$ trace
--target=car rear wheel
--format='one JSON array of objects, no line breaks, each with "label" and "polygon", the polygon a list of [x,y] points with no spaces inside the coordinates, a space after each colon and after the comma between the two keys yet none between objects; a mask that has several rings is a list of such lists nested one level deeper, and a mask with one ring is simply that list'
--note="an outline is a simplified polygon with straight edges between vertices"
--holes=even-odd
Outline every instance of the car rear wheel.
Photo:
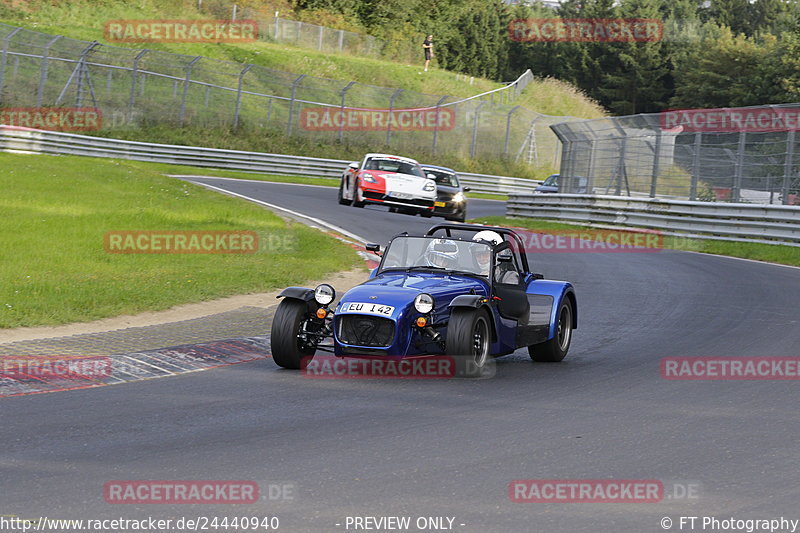
[{"label": "car rear wheel", "polygon": [[566,297],[562,302],[556,320],[556,332],[553,338],[545,342],[534,345],[528,347],[529,354],[532,360],[536,362],[561,362],[567,354],[571,343],[572,333],[572,320],[573,312],[571,304]]},{"label": "car rear wheel", "polygon": [[484,310],[455,308],[451,312],[447,328],[446,351],[447,355],[454,356],[457,361],[457,366],[461,366],[461,362],[476,370],[480,370],[485,367],[490,357],[490,352],[491,331],[487,315]]},{"label": "car rear wheel", "polygon": [[291,369],[300,369],[303,358],[312,357],[317,349],[306,347],[299,335],[302,325],[308,317],[308,308],[306,303],[295,299],[284,298],[278,306],[273,319],[270,339],[272,356],[275,363],[284,368]]},{"label": "car rear wheel", "polygon": [[344,179],[342,179],[340,183],[340,185],[338,193],[338,203],[341,205],[347,205],[351,202],[344,198]]}]

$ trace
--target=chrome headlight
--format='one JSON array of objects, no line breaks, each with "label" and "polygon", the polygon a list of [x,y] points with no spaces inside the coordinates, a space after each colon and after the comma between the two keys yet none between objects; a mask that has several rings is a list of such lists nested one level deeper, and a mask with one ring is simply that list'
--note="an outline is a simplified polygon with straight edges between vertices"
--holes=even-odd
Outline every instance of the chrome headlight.
[{"label": "chrome headlight", "polygon": [[334,288],[330,285],[326,284],[321,284],[315,289],[314,294],[315,301],[320,305],[325,306],[331,303],[335,298],[335,292]]},{"label": "chrome headlight", "polygon": [[463,193],[463,192],[458,191],[453,197],[453,202],[460,203],[465,201],[465,197]]},{"label": "chrome headlight", "polygon": [[378,182],[377,181],[372,174],[367,173],[363,173],[361,176],[365,182],[374,184]]},{"label": "chrome headlight", "polygon": [[436,187],[435,182],[431,181],[428,181],[423,187],[423,191],[429,192],[431,191],[435,191]]},{"label": "chrome headlight", "polygon": [[424,314],[428,314],[433,310],[434,306],[434,301],[433,297],[429,294],[425,293],[421,293],[415,297],[414,302],[414,306],[417,312]]}]

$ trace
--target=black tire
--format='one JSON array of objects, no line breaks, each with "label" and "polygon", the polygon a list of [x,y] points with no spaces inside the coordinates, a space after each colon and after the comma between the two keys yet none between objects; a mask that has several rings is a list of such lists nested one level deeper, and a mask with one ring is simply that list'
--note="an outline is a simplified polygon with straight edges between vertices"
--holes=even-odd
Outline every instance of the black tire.
[{"label": "black tire", "polygon": [[491,359],[490,349],[491,339],[491,328],[487,314],[482,310],[467,308],[454,308],[451,313],[447,328],[446,349],[446,354],[456,359],[456,365],[459,375],[472,376],[479,375]]},{"label": "black tire", "polygon": [[466,214],[464,213],[461,214],[456,216],[449,217],[445,217],[447,220],[452,221],[461,222],[461,223],[465,222]]},{"label": "black tire", "polygon": [[338,193],[338,203],[341,205],[347,205],[351,202],[347,200],[346,200],[343,195],[344,183],[344,179],[342,179],[340,183],[340,185]]},{"label": "black tire", "polygon": [[573,310],[569,299],[565,298],[561,304],[556,320],[557,327],[555,336],[551,339],[545,342],[534,345],[528,347],[529,354],[533,362],[561,362],[567,354],[571,343],[572,335],[572,330]]},{"label": "black tire", "polygon": [[430,210],[424,209],[426,210],[423,210],[419,211],[420,215],[424,218],[430,218],[433,216],[433,212]]},{"label": "black tire", "polygon": [[358,200],[359,183],[357,179],[354,184],[353,191],[353,197],[351,205],[358,208],[363,208],[365,204],[363,201],[358,201]]},{"label": "black tire", "polygon": [[301,323],[308,315],[308,308],[306,303],[298,300],[286,298],[281,301],[276,311],[272,323],[270,343],[273,360],[281,367],[289,369],[301,369],[302,358],[313,357],[316,350],[301,348],[298,337]]}]

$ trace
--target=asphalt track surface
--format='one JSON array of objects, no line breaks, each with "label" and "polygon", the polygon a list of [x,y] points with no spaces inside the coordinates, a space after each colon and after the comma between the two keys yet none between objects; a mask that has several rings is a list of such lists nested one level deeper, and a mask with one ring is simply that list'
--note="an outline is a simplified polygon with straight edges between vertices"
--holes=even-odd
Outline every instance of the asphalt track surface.
[{"label": "asphalt track surface", "polygon": [[[658,253],[544,253],[529,259],[547,278],[571,280],[578,294],[579,323],[568,358],[558,364],[533,364],[522,351],[498,360],[495,378],[478,380],[313,380],[279,368],[269,359],[176,377],[94,389],[8,398],[0,401],[2,424],[2,484],[0,514],[55,518],[279,516],[284,532],[345,531],[346,516],[412,516],[454,516],[454,532],[662,532],[661,518],[670,517],[677,532],[679,516],[755,519],[800,518],[800,473],[797,468],[800,428],[797,381],[671,381],[660,378],[659,359],[668,356],[800,356],[800,269],[666,250]],[[293,499],[239,506],[159,505],[111,505],[104,502],[102,488],[107,480],[207,480],[256,480],[265,492],[269,483],[293,483]],[[422,231],[431,220],[337,205],[335,189],[206,179],[198,180],[321,218],[371,240],[382,242],[401,230]],[[508,497],[508,482],[517,479],[657,479],[665,483],[665,499],[658,503],[512,503]],[[469,215],[501,214],[502,203],[474,200]],[[674,485],[695,491],[691,499],[675,493]]]}]

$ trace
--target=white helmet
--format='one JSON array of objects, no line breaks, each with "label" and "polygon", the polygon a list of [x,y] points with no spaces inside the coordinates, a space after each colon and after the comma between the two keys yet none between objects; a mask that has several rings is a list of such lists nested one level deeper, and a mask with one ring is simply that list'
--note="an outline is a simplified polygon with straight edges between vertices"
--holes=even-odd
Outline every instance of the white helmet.
[{"label": "white helmet", "polygon": [[503,242],[503,237],[496,232],[489,230],[482,230],[474,235],[472,241],[484,241],[490,243],[495,246]]},{"label": "white helmet", "polygon": [[455,241],[446,239],[439,238],[431,241],[428,246],[425,253],[425,258],[430,266],[445,268],[452,268],[456,266],[458,262],[458,247]]}]

